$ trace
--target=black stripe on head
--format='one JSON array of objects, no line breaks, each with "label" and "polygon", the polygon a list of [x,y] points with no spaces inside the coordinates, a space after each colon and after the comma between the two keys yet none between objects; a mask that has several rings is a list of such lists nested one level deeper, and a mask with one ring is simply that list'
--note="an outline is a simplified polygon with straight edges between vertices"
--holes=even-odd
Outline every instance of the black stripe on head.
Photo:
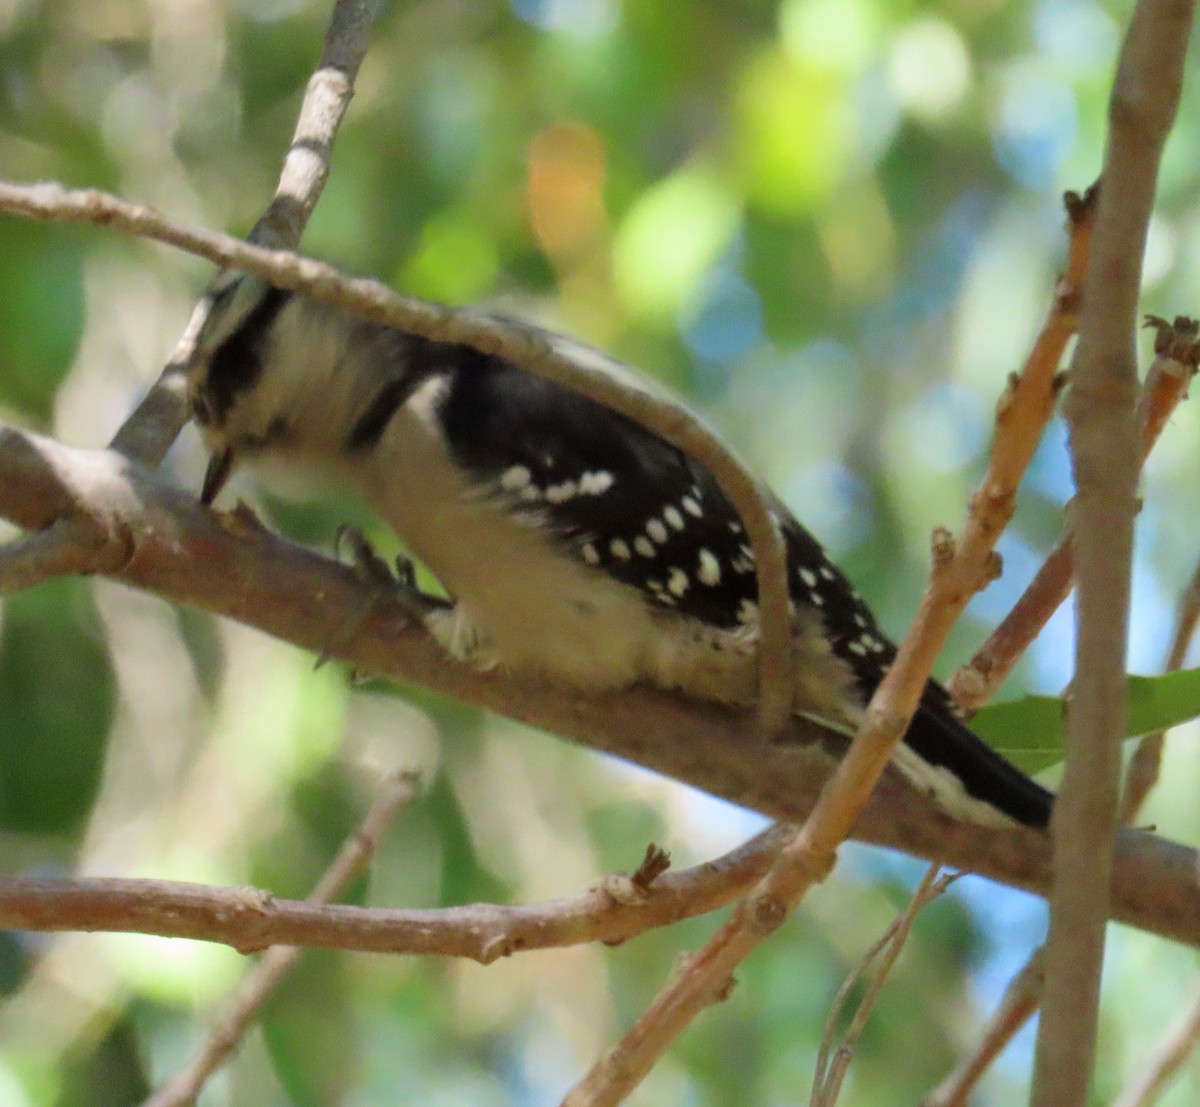
[{"label": "black stripe on head", "polygon": [[267,288],[263,295],[234,331],[210,355],[208,371],[202,386],[202,401],[196,406],[203,409],[206,423],[221,426],[239,394],[255,385],[263,370],[262,351],[265,334],[294,293],[272,286]]}]

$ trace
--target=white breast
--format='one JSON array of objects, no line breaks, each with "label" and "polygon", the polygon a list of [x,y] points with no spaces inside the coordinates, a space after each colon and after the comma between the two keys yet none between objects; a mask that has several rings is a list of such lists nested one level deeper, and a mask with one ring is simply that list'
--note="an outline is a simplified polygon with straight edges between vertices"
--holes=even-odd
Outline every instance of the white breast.
[{"label": "white breast", "polygon": [[646,673],[656,636],[653,618],[636,591],[554,550],[532,523],[513,517],[467,481],[452,463],[429,414],[446,383],[438,377],[424,384],[393,419],[364,468],[354,475],[362,493],[397,533],[411,552],[437,576],[459,607],[440,635],[459,654],[467,651],[476,635],[473,624],[483,631],[484,660],[588,688],[621,686]]}]

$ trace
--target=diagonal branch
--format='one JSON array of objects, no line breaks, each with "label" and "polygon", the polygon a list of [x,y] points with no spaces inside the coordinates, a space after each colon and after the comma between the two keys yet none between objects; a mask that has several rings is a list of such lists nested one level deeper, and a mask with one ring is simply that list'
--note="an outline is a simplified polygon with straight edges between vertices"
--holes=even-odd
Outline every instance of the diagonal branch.
[{"label": "diagonal branch", "polygon": [[[285,157],[275,196],[250,235],[251,240],[282,249],[295,249],[328,179],[333,143],[353,93],[356,77],[369,43],[370,30],[378,10],[379,0],[336,0],[317,69],[309,81],[289,150]],[[111,449],[152,468],[159,464],[188,419],[184,373],[206,306],[202,300],[158,380],[113,437]]]},{"label": "diagonal branch", "polygon": [[[414,683],[615,755],[778,819],[803,821],[846,742],[808,721],[796,717],[778,743],[764,743],[750,715],[644,687],[586,697],[453,664],[428,636],[409,627],[403,606],[375,593],[352,570],[228,516],[216,516],[164,480],[105,451],[78,450],[26,432],[0,427],[0,516],[34,530],[64,513],[114,515],[132,540],[132,553],[111,577],[171,600],[232,618],[318,654],[336,639],[336,656],[363,672]],[[856,837],[1042,893],[1050,886],[1047,836],[1030,830],[1001,831],[951,820],[890,771],[853,828]],[[1166,936],[1200,946],[1200,860],[1194,851],[1140,832],[1124,833],[1114,877],[1113,917]],[[372,611],[353,635],[344,636],[345,613],[367,607]]]},{"label": "diagonal branch", "polygon": [[[154,239],[198,255],[225,267],[244,269],[282,288],[293,289],[370,319],[435,341],[452,342],[502,357],[527,370],[577,391],[641,424],[699,462],[710,472],[741,518],[755,556],[760,615],[758,711],[764,736],[779,735],[790,717],[793,699],[790,602],[784,541],[771,516],[770,498],[753,474],[702,420],[681,404],[645,387],[626,367],[588,347],[517,322],[470,311],[461,311],[400,295],[377,281],[346,278],[331,266],[295,254],[271,250],[207,230],[179,225],[148,206],[132,204],[98,191],[73,191],[51,182],[25,186],[0,181],[0,210],[36,219],[86,222],[112,226],[132,235]],[[194,338],[204,306],[203,301],[189,326],[189,337]]]},{"label": "diagonal branch", "polygon": [[[192,1061],[144,1103],[143,1107],[185,1107],[194,1103],[210,1078],[233,1053],[264,1003],[299,960],[302,950],[295,946],[272,946],[240,986],[235,1002],[219,1019],[201,1050]],[[396,772],[385,777],[375,799],[359,827],[343,845],[305,902],[316,904],[330,903],[371,861],[381,837],[400,809],[410,804],[416,794],[417,776],[410,772]]]},{"label": "diagonal branch", "polygon": [[[1069,510],[1061,535],[1027,588],[970,662],[957,671],[947,687],[965,709],[974,709],[989,700],[1072,590],[1075,575],[1074,518]],[[1139,469],[1143,466],[1175,408],[1184,399],[1200,358],[1195,321],[1182,317],[1170,322],[1150,316],[1146,324],[1156,328],[1155,356],[1142,389],[1137,412]]]}]

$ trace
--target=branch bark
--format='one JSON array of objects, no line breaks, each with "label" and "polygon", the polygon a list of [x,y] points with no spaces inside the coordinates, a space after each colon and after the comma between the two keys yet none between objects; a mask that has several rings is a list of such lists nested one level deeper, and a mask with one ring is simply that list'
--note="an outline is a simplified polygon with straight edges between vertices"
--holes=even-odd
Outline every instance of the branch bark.
[{"label": "branch bark", "polygon": [[1091,1082],[1117,815],[1121,741],[1124,736],[1125,708],[1123,690],[1136,494],[1138,445],[1134,413],[1137,379],[1135,340],[1143,254],[1162,150],[1176,113],[1194,6],[1191,0],[1139,0],[1119,61],[1110,106],[1110,129],[1066,411],[1075,473],[1078,575],[1076,673],[1067,729],[1067,756],[1063,782],[1052,822],[1056,873],[1045,959],[1046,976],[1035,1061],[1032,1107],[1084,1107]]},{"label": "branch bark", "polygon": [[[143,1107],[187,1107],[195,1102],[208,1081],[235,1051],[264,1003],[299,960],[302,950],[297,946],[276,945],[271,947],[242,983],[236,999],[217,1021],[199,1053],[169,1081],[144,1102]],[[408,805],[416,795],[417,775],[409,772],[396,772],[386,776],[377,796],[358,828],[345,842],[305,902],[312,904],[330,903],[351,880],[370,864],[383,834],[400,809]]]},{"label": "branch bark", "polygon": [[[955,674],[948,686],[964,710],[974,710],[991,698],[1070,593],[1075,579],[1075,518],[1069,509],[1058,541],[1016,603],[972,659]],[[1196,341],[1196,321],[1181,317],[1171,323],[1151,316],[1147,323],[1157,328],[1155,359],[1148,370],[1138,406],[1137,419],[1139,430],[1139,471],[1145,463],[1174,409],[1187,395],[1188,386],[1195,375],[1200,349]]]},{"label": "branch bark", "polygon": [[169,881],[109,878],[46,879],[34,878],[0,879],[0,924],[1,928],[45,931],[90,930],[145,933],[220,942],[247,953],[278,946],[301,946],[398,954],[464,957],[486,964],[518,952],[600,941],[613,945],[651,929],[715,910],[738,896],[770,867],[786,833],[774,826],[727,855],[693,868],[663,874],[649,883],[613,876],[576,897],[520,906],[480,904],[431,909],[384,909],[278,899],[257,888],[223,888]]},{"label": "branch bark", "polygon": [[[785,544],[770,509],[771,497],[745,465],[696,415],[679,403],[647,387],[624,366],[593,349],[530,326],[494,316],[450,308],[398,294],[378,281],[348,278],[329,265],[293,253],[268,249],[215,232],[180,225],[153,209],[94,190],[69,190],[53,182],[23,185],[0,181],[0,211],[43,220],[94,223],[173,245],[225,267],[243,269],[279,287],[296,290],[372,320],[437,341],[456,343],[504,358],[537,375],[567,386],[647,427],[705,467],[738,512],[755,557],[759,602],[759,691],[757,707],[763,736],[775,737],[784,731],[793,710],[792,633]],[[207,298],[200,302],[165,378],[185,365],[207,307]],[[137,460],[158,462],[162,454]]]},{"label": "branch bark", "polygon": [[[170,600],[233,618],[318,654],[336,640],[335,655],[361,672],[416,683],[623,758],[775,818],[796,822],[806,818],[846,741],[803,719],[794,719],[777,742],[764,742],[752,716],[643,687],[587,698],[450,663],[428,636],[409,626],[403,609],[386,596],[374,595],[350,569],[242,522],[239,516],[217,516],[152,473],[108,451],[83,451],[19,430],[0,428],[0,516],[34,530],[71,511],[98,520],[124,555],[107,575]],[[1051,879],[1047,836],[1030,830],[1001,831],[953,821],[889,770],[855,825],[853,836],[1044,894]],[[1194,851],[1141,832],[1124,832],[1113,874],[1113,917],[1177,940],[1200,946],[1200,857]],[[371,609],[356,634],[344,637],[345,611]]]},{"label": "branch bark", "polygon": [[[336,0],[317,69],[309,80],[289,150],[286,154],[274,198],[251,233],[251,240],[279,249],[296,249],[328,177],[334,140],[354,92],[354,84],[369,43],[369,34],[379,8],[379,0]],[[118,430],[110,445],[113,450],[152,468],[159,465],[188,419],[184,373],[206,305],[201,302],[158,380]]]}]

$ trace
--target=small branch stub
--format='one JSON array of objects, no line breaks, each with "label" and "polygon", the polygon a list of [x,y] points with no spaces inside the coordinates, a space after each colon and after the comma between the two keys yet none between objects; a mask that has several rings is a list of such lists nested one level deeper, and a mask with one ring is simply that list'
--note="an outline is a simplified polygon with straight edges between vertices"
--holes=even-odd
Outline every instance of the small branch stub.
[{"label": "small branch stub", "polygon": [[1156,355],[1178,363],[1193,375],[1200,363],[1200,323],[1195,319],[1179,315],[1172,321],[1156,315],[1146,315],[1143,326],[1156,330],[1154,349]]}]

